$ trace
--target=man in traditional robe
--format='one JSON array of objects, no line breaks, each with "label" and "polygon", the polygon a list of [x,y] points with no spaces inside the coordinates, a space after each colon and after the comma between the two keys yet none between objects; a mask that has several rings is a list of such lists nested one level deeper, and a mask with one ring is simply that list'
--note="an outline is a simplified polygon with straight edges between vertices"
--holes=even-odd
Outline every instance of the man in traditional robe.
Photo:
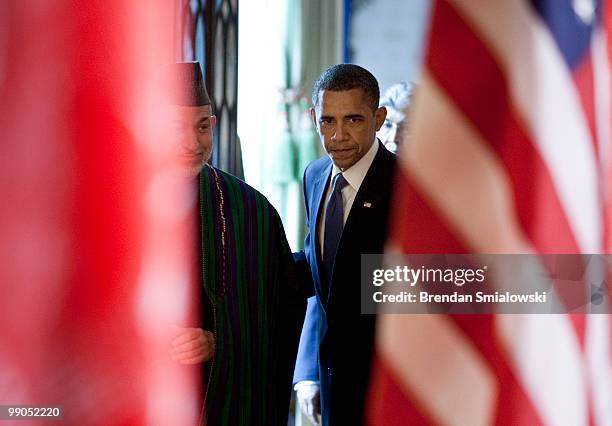
[{"label": "man in traditional robe", "polygon": [[202,423],[211,425],[286,425],[291,391],[291,379],[308,290],[299,285],[292,256],[279,215],[263,195],[239,179],[208,164],[212,149],[213,132],[216,122],[198,62],[170,64],[166,71],[171,81],[169,92],[173,125],[182,152],[181,160],[188,175],[199,175],[201,235],[201,250],[203,328],[187,328],[174,340],[172,359],[185,364],[206,363],[204,369],[205,405]]}]

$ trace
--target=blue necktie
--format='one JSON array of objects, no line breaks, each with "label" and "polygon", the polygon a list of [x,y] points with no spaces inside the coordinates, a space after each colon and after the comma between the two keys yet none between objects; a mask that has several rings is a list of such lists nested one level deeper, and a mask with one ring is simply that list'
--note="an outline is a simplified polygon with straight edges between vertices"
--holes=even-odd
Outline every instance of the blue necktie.
[{"label": "blue necktie", "polygon": [[335,259],[341,237],[344,224],[343,200],[341,191],[348,183],[340,172],[334,178],[332,191],[327,205],[325,218],[324,243],[323,261],[326,271],[328,280],[328,286],[331,281]]}]

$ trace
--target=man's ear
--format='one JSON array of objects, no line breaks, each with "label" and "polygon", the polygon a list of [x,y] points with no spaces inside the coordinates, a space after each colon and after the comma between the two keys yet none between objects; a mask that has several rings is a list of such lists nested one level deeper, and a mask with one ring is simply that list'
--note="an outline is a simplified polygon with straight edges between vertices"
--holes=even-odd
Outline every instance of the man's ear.
[{"label": "man's ear", "polygon": [[375,118],[376,132],[380,129],[384,122],[387,114],[387,109],[383,106],[378,108],[375,112]]},{"label": "man's ear", "polygon": [[315,109],[311,107],[310,109],[309,107],[310,116],[313,124],[316,129],[318,130],[318,124],[317,122]]},{"label": "man's ear", "polygon": [[217,123],[217,119],[216,115],[211,115],[209,121],[210,119],[210,125],[211,129],[214,129]]}]

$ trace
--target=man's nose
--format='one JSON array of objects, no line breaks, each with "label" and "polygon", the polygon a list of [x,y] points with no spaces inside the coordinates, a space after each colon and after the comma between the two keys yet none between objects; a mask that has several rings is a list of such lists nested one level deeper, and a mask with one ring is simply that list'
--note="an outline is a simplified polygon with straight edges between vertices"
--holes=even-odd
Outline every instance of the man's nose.
[{"label": "man's nose", "polygon": [[191,151],[197,151],[199,148],[199,142],[197,136],[194,132],[190,132],[184,136],[184,143],[186,148]]},{"label": "man's nose", "polygon": [[334,129],[331,137],[332,141],[339,141],[344,139],[346,135],[346,133],[343,128],[343,124],[337,124]]}]

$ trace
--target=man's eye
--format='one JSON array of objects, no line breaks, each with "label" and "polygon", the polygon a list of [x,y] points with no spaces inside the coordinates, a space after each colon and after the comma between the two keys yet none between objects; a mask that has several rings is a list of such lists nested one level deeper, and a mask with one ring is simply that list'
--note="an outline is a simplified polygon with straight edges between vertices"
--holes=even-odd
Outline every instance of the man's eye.
[{"label": "man's eye", "polygon": [[353,117],[348,119],[349,123],[353,123],[351,124],[357,123],[361,121],[361,118],[357,117]]},{"label": "man's eye", "polygon": [[199,131],[202,133],[207,133],[209,130],[209,126],[201,126],[200,128],[199,126]]},{"label": "man's eye", "polygon": [[322,119],[319,121],[321,125],[327,125],[331,124],[332,121],[329,119]]}]

